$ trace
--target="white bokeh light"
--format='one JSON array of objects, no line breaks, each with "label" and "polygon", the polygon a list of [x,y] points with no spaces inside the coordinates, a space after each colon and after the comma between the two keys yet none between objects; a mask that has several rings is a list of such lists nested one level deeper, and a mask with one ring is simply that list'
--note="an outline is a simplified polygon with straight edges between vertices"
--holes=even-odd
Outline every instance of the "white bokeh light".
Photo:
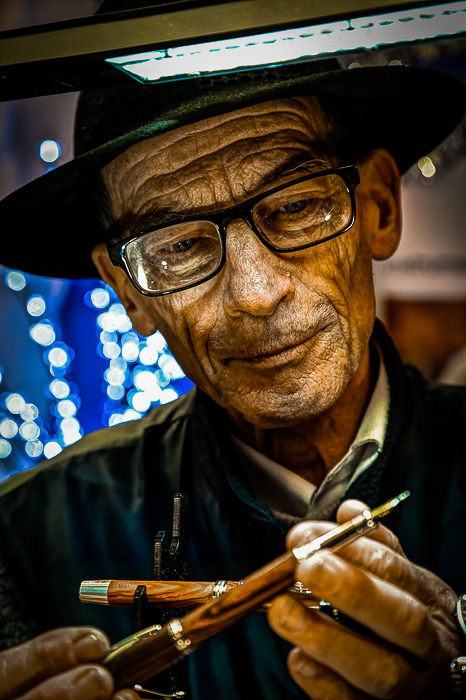
[{"label": "white bokeh light", "polygon": [[58,442],[54,441],[50,441],[44,445],[44,455],[47,459],[51,459],[57,455],[62,451],[62,447]]},{"label": "white bokeh light", "polygon": [[97,308],[105,308],[109,304],[110,298],[108,291],[102,288],[96,288],[92,290],[90,296],[92,304]]},{"label": "white bokeh light", "polygon": [[154,346],[146,345],[141,348],[139,355],[140,362],[145,365],[152,365],[156,363],[158,358],[159,354],[157,350]]},{"label": "white bokeh light", "polygon": [[70,388],[68,384],[65,380],[59,379],[55,379],[50,383],[49,388],[54,397],[58,399],[63,399],[67,397],[70,393]]},{"label": "white bokeh light", "polygon": [[183,371],[177,362],[172,356],[168,355],[163,355],[158,359],[158,364],[163,371],[164,375],[171,380],[183,378],[185,376]]},{"label": "white bokeh light", "polygon": [[141,413],[145,412],[150,408],[151,400],[147,393],[140,391],[133,393],[130,400],[132,407],[137,411]]},{"label": "white bokeh light", "polygon": [[123,414],[119,412],[115,412],[110,415],[109,422],[109,427],[120,424],[120,423],[124,422]]},{"label": "white bokeh light", "polygon": [[0,422],[0,434],[2,438],[12,439],[17,435],[18,431],[18,426],[16,422],[11,419],[5,419]]},{"label": "white bokeh light", "polygon": [[124,372],[118,369],[109,368],[105,371],[104,376],[105,379],[108,384],[114,386],[123,385],[126,376]]},{"label": "white bokeh light", "polygon": [[127,333],[122,339],[122,356],[125,360],[129,362],[134,361],[138,358],[139,352],[139,340],[134,333]]},{"label": "white bokeh light", "polygon": [[60,144],[56,141],[51,139],[46,139],[40,143],[39,148],[39,156],[44,162],[51,163],[55,162],[60,156],[62,151]]},{"label": "white bokeh light", "polygon": [[48,323],[40,322],[31,326],[29,333],[32,339],[40,345],[45,346],[45,347],[51,345],[56,340],[56,335],[52,325]]},{"label": "white bokeh light", "polygon": [[166,404],[178,398],[178,394],[174,389],[170,388],[165,388],[161,393],[160,403],[162,404]]},{"label": "white bokeh light", "polygon": [[112,333],[116,331],[118,327],[118,318],[114,315],[107,311],[101,314],[97,318],[97,322],[98,326],[108,333]]},{"label": "white bokeh light", "polygon": [[146,339],[147,346],[155,348],[159,353],[163,351],[167,346],[167,344],[162,334],[157,330],[156,333],[150,336]]},{"label": "white bokeh light", "polygon": [[26,453],[29,457],[36,458],[42,455],[43,451],[43,443],[39,440],[31,440],[26,442],[25,449]]},{"label": "white bokeh light", "polygon": [[120,355],[121,349],[118,343],[114,342],[108,342],[103,345],[103,355],[109,359],[113,359],[116,358]]},{"label": "white bokeh light", "polygon": [[26,285],[26,281],[25,276],[21,273],[17,271],[9,271],[5,277],[5,281],[8,287],[14,291],[21,291]]},{"label": "white bokeh light", "polygon": [[80,431],[80,426],[79,422],[76,418],[72,417],[64,418],[60,423],[60,428],[63,433],[70,431]]},{"label": "white bokeh light", "polygon": [[40,434],[40,429],[38,425],[34,422],[25,422],[20,425],[19,432],[22,438],[28,441],[36,441]]},{"label": "white bokeh light", "polygon": [[73,401],[69,399],[65,399],[57,402],[57,411],[60,416],[64,418],[73,417],[77,411],[77,407]]},{"label": "white bokeh light", "polygon": [[38,407],[31,403],[27,403],[21,412],[20,415],[23,421],[28,422],[34,421],[38,417],[39,413]]},{"label": "white bokeh light", "polygon": [[6,440],[2,438],[0,438],[0,459],[2,459],[6,458],[11,454],[12,450],[11,444]]},{"label": "white bokeh light", "polygon": [[81,433],[82,432],[69,430],[64,433],[63,434],[63,442],[68,446],[75,443],[76,442],[81,439],[82,436]]},{"label": "white bokeh light", "polygon": [[105,343],[112,342],[117,342],[118,338],[118,334],[115,332],[109,332],[105,330],[102,330],[99,337],[100,338],[100,342],[104,345]]},{"label": "white bokeh light", "polygon": [[125,388],[121,385],[107,385],[107,394],[111,400],[118,401],[123,398],[125,394]]},{"label": "white bokeh light", "polygon": [[26,403],[24,399],[20,394],[16,393],[12,393],[7,396],[5,403],[7,408],[11,413],[16,414],[20,414],[25,407]]},{"label": "white bokeh light", "polygon": [[45,312],[46,308],[46,303],[44,299],[41,295],[34,295],[29,298],[27,305],[27,310],[30,315],[34,317],[41,316]]},{"label": "white bokeh light", "polygon": [[127,363],[123,358],[119,357],[115,358],[110,361],[110,367],[113,369],[117,369],[123,372],[125,372],[127,368]]},{"label": "white bokeh light", "polygon": [[60,368],[64,367],[68,364],[69,360],[68,353],[64,349],[59,347],[55,347],[50,350],[48,354],[48,359],[50,364],[54,367]]},{"label": "white bokeh light", "polygon": [[135,420],[137,420],[142,417],[142,416],[143,415],[136,410],[132,409],[128,408],[130,409],[126,409],[123,415],[123,421],[125,422]]}]

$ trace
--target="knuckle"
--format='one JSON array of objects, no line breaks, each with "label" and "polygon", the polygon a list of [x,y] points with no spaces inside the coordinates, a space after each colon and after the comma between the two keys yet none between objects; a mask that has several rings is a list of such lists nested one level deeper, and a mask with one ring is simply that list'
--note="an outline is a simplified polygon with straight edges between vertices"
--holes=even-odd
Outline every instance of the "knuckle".
[{"label": "knuckle", "polygon": [[295,647],[290,653],[287,660],[287,665],[290,675],[295,678],[304,675],[308,678],[312,678],[313,682],[318,682],[320,677],[322,676],[322,669],[321,665],[316,663],[298,647]]},{"label": "knuckle", "polygon": [[46,678],[54,675],[65,667],[70,667],[74,665],[74,655],[70,636],[66,629],[60,629],[45,633],[33,639],[31,642],[30,652],[32,657],[31,662],[35,668],[36,674],[42,678]]},{"label": "knuckle", "polygon": [[301,546],[324,534],[334,527],[334,523],[318,522],[314,522],[307,521],[298,524],[291,528],[287,536],[287,544],[288,548],[292,548]]},{"label": "knuckle", "polygon": [[330,658],[334,656],[335,652],[335,635],[339,632],[319,613],[313,613],[311,623],[306,630],[306,634],[299,646],[305,654],[314,655],[321,659]]},{"label": "knuckle", "polygon": [[43,683],[32,691],[34,695],[26,696],[21,700],[107,700],[111,695],[113,688],[113,682],[108,672],[100,666],[81,666],[54,677]]},{"label": "knuckle", "polygon": [[433,626],[428,610],[420,604],[413,606],[409,606],[406,614],[404,635],[406,643],[408,649],[415,649],[416,655],[430,659],[437,656],[439,647],[439,642],[437,633]]},{"label": "knuckle", "polygon": [[407,560],[407,558],[401,545],[399,539],[392,531],[387,529],[388,537],[388,541],[387,543],[390,548]]},{"label": "knuckle", "polygon": [[374,694],[382,700],[403,699],[413,699],[418,697],[423,685],[420,675],[413,670],[402,657],[394,653],[389,656],[388,662],[381,668],[379,673],[374,680]]}]

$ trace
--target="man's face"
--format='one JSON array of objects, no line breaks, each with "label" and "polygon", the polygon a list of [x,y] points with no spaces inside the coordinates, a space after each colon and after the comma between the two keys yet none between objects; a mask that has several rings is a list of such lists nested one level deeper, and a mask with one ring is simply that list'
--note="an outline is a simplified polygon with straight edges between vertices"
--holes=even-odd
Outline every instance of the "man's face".
[{"label": "man's face", "polygon": [[[352,379],[356,377],[373,327],[374,299],[371,268],[374,208],[366,204],[364,178],[354,227],[340,237],[313,248],[295,253],[280,254],[267,249],[241,219],[230,222],[227,229],[225,266],[216,277],[192,289],[157,298],[145,297],[135,290],[119,268],[112,269],[115,286],[137,330],[147,335],[159,328],[186,374],[219,404],[257,426],[269,429],[297,424],[327,411],[340,397]],[[174,219],[224,209],[302,174],[295,164],[316,161],[316,171],[341,164],[332,150],[332,139],[322,111],[314,98],[281,99],[199,122],[134,145],[101,171],[108,190],[113,214],[122,227],[122,238],[136,234],[145,214],[170,207]]]}]

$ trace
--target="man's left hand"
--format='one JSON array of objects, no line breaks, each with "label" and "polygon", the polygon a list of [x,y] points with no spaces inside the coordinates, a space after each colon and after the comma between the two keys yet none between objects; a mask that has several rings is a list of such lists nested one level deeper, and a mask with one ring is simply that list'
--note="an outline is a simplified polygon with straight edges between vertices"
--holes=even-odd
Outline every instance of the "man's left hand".
[{"label": "man's left hand", "polygon": [[[297,565],[296,578],[317,597],[327,601],[341,612],[368,628],[372,634],[362,636],[325,615],[310,609],[286,595],[275,599],[268,613],[269,622],[276,632],[296,646],[289,656],[289,670],[296,683],[314,700],[378,698],[448,698],[449,664],[459,653],[459,637],[453,617],[456,595],[450,587],[431,572],[415,565],[406,558],[395,535],[380,524],[370,536],[363,537],[335,553],[324,551]],[[307,522],[298,525],[289,532],[288,545],[291,549],[306,543],[330,530],[336,524],[325,522]],[[361,512],[366,506],[358,501],[346,501],[339,509],[338,522],[344,522]]]}]

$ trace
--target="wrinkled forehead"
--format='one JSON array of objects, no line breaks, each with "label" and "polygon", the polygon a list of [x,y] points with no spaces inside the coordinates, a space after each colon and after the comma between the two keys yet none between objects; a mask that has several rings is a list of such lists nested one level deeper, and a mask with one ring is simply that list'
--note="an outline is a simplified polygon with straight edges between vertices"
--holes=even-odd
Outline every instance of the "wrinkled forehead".
[{"label": "wrinkled forehead", "polygon": [[252,158],[266,160],[270,153],[279,151],[306,148],[317,158],[334,156],[333,122],[330,115],[324,110],[315,96],[279,99],[244,108],[187,125],[140,142],[132,146],[102,169],[101,174],[109,191],[115,190],[126,177],[134,177],[149,167],[151,178],[182,170],[191,166],[215,168],[215,163],[221,161],[223,167],[229,163],[233,168],[236,158],[240,159],[248,155]]}]

